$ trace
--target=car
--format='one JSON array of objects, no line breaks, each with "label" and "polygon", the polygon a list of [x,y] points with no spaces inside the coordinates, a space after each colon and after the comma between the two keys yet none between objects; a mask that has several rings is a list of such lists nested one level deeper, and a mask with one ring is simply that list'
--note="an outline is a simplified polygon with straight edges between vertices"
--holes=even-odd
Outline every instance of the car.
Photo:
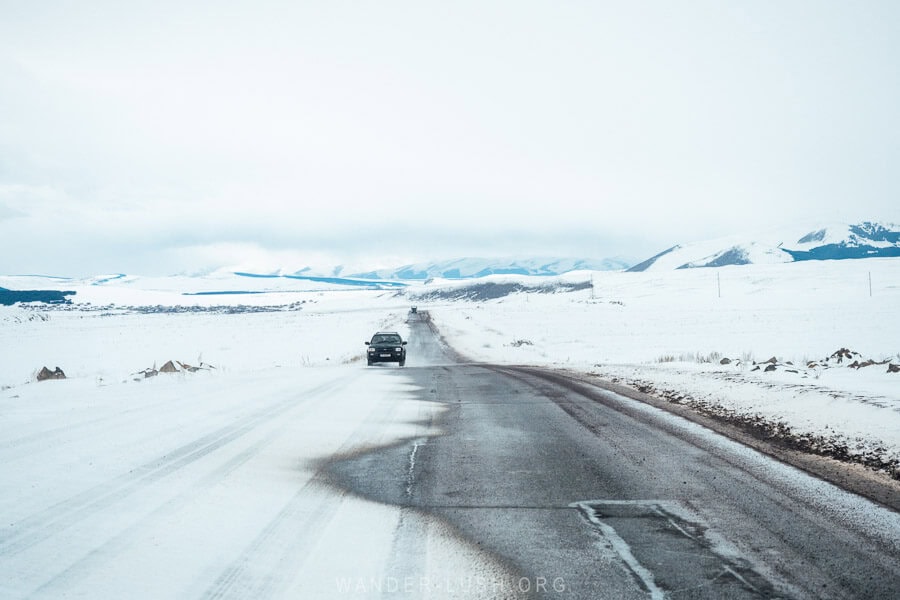
[{"label": "car", "polygon": [[407,341],[404,341],[399,333],[391,331],[382,331],[374,333],[370,341],[364,342],[368,346],[367,355],[367,365],[370,366],[377,362],[397,362],[400,367],[405,366],[406,358],[406,349]]}]

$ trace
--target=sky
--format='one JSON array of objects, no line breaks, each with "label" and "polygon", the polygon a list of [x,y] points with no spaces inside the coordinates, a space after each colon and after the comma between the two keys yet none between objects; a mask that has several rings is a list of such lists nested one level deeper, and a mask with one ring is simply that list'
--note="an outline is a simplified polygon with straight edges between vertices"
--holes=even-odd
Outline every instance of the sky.
[{"label": "sky", "polygon": [[0,273],[82,276],[113,272],[160,275],[235,267],[271,270],[342,264],[362,270],[429,260],[477,256],[648,257],[675,244],[804,222],[900,221],[900,35],[900,4],[893,0],[855,3],[828,0],[546,1],[230,1],[0,1]]}]

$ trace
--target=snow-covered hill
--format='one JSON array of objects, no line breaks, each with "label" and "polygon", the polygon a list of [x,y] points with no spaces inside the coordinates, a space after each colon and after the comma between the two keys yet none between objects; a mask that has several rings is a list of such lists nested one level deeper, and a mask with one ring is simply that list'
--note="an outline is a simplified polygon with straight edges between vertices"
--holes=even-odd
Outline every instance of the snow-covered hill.
[{"label": "snow-covered hill", "polygon": [[463,258],[434,262],[428,262],[406,265],[401,267],[354,274],[349,277],[385,280],[425,280],[433,278],[457,279],[483,277],[489,275],[514,275],[555,276],[578,270],[611,271],[627,269],[633,263],[621,258],[614,258],[599,260],[566,258],[534,257],[517,259],[487,258]]},{"label": "snow-covered hill", "polygon": [[276,295],[312,291],[362,289],[377,290],[400,290],[410,284],[435,279],[468,279],[496,275],[552,277],[580,270],[603,271],[622,271],[632,264],[622,259],[592,260],[542,258],[522,259],[499,259],[473,258],[418,264],[353,274],[343,267],[265,270],[242,267],[221,268],[211,272],[160,277],[125,274],[100,275],[86,278],[55,277],[40,275],[17,276],[0,274],[0,304],[12,304],[30,296],[21,296],[31,291],[43,298],[48,293],[59,294],[67,290],[76,290],[80,300],[96,296],[99,288],[116,291],[118,303],[134,304],[133,296],[148,292],[161,294],[159,302],[167,305],[171,300],[162,300],[163,295],[182,297],[181,303],[196,303],[204,300],[219,302],[224,295],[238,295],[252,303],[250,296],[256,295],[256,304],[270,302]]},{"label": "snow-covered hill", "polygon": [[864,222],[856,225],[838,224],[800,230],[793,228],[717,239],[674,246],[628,269],[633,272],[652,270],[664,270],[751,264],[770,264],[808,260],[834,260],[900,256],[900,226],[887,223]]}]

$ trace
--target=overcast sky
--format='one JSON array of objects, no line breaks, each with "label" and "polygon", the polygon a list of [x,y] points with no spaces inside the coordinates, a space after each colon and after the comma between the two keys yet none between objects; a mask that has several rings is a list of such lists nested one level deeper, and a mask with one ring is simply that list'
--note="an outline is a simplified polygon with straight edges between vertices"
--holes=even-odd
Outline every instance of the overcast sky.
[{"label": "overcast sky", "polygon": [[620,255],[641,259],[677,243],[802,222],[880,220],[900,222],[900,7],[896,0],[528,1],[257,0],[225,2],[0,0],[0,274],[40,273],[76,276],[112,272],[168,274],[234,265],[269,268],[342,263],[366,268],[461,256],[553,255],[598,258]]}]

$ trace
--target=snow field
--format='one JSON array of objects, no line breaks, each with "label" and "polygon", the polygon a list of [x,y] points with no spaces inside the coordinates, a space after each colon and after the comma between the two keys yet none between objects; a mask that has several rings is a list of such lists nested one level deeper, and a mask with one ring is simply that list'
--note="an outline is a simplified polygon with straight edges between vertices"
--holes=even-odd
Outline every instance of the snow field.
[{"label": "snow field", "polygon": [[436,416],[438,405],[417,400],[418,389],[398,369],[388,376],[381,370],[349,364],[170,375],[98,386],[88,377],[26,385],[4,392],[0,434],[0,511],[5,520],[0,537],[0,595],[7,597],[219,597],[380,597],[378,586],[411,584],[396,579],[392,542],[403,519],[414,524],[428,552],[409,558],[416,585],[471,573],[484,577],[509,577],[503,567],[432,520],[359,499],[331,487],[322,471],[321,460],[436,434],[424,425]]}]

